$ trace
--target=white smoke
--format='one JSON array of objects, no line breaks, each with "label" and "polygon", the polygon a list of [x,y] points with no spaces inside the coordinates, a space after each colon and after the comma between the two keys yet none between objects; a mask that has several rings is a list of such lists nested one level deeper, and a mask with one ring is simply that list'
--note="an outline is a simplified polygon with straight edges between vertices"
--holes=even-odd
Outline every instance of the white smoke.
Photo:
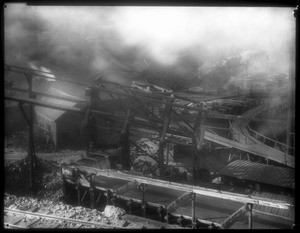
[{"label": "white smoke", "polygon": [[[50,82],[56,81],[55,78],[56,78],[54,74],[52,73],[50,69],[47,68],[42,66],[38,66],[32,62],[29,62],[28,64],[30,68],[36,71],[40,74],[47,77],[50,77],[45,79]],[[41,78],[39,77],[37,76],[37,78]],[[42,72],[39,72],[40,71]]]}]

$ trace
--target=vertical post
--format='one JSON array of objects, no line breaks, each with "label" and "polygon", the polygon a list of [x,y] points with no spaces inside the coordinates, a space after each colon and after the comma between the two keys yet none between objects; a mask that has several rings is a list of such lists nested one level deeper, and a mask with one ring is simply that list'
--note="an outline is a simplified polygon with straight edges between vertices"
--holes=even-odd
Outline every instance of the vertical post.
[{"label": "vertical post", "polygon": [[164,179],[164,149],[165,143],[166,142],[163,141],[159,142],[159,146],[158,150],[159,156],[159,170],[160,178],[163,179]]},{"label": "vertical post", "polygon": [[247,206],[247,210],[248,208],[249,214],[248,219],[249,229],[252,229],[252,212],[253,204],[252,203],[248,203]]},{"label": "vertical post", "polygon": [[78,184],[76,185],[77,195],[77,204],[80,205],[81,203],[80,187],[80,185]]},{"label": "vertical post", "polygon": [[194,132],[193,142],[194,146],[194,162],[193,171],[194,181],[195,185],[198,185],[199,162],[200,152],[202,148],[204,137],[204,125],[203,127],[204,119],[205,116],[204,111],[203,104],[201,104],[201,108],[198,112],[198,115],[195,123]]},{"label": "vertical post", "polygon": [[63,193],[63,198],[66,202],[67,194],[67,188],[66,187],[67,183],[66,179],[64,175],[62,175],[62,179],[63,183],[62,187]]},{"label": "vertical post", "polygon": [[146,217],[145,202],[145,184],[141,184],[142,194],[142,217],[145,218]]},{"label": "vertical post", "polygon": [[[97,141],[97,137],[96,118],[92,115],[91,114],[91,110],[95,109],[96,107],[98,90],[92,86],[91,88],[90,86],[90,99],[89,97],[90,102],[85,116],[86,129],[87,149],[87,155],[89,154],[90,150],[92,150],[94,146],[96,146]],[[92,144],[90,143],[91,141],[92,143]]]},{"label": "vertical post", "polygon": [[[29,115],[28,119],[29,133],[29,137],[28,154],[30,177],[29,176],[30,182],[30,188],[33,189],[34,189],[35,184],[34,179],[35,159],[34,140],[34,131],[33,127],[34,119],[34,106],[31,104],[29,104]],[[29,97],[30,98],[34,98],[34,95],[32,91],[32,76],[28,75],[25,75],[28,83]]]},{"label": "vertical post", "polygon": [[194,148],[193,153],[194,159],[193,174],[194,181],[194,185],[197,185],[198,183],[199,173],[198,169],[199,163],[199,154],[197,148]]},{"label": "vertical post", "polygon": [[250,161],[250,157],[248,153],[246,153],[247,157],[247,160]]},{"label": "vertical post", "polygon": [[125,170],[130,170],[131,166],[130,161],[130,151],[129,138],[129,134],[128,125],[130,114],[130,110],[127,111],[127,116],[122,129],[120,137],[120,142],[122,149],[122,168]]},{"label": "vertical post", "polygon": [[93,181],[93,177],[94,176],[90,177],[89,181],[90,187],[89,186],[90,199],[90,203],[91,209],[94,209],[95,207],[95,193],[94,195],[95,189],[95,185]]},{"label": "vertical post", "polygon": [[[165,104],[164,119],[164,125],[160,136],[159,151],[158,149],[159,157],[159,168],[160,178],[163,179],[164,177],[164,152],[165,142],[165,138],[169,125],[170,119],[170,115],[172,110],[172,106],[171,106],[167,103]],[[172,103],[172,100],[171,101]]]},{"label": "vertical post", "polygon": [[169,145],[170,144],[166,143],[166,166],[168,166],[169,158]]},{"label": "vertical post", "polygon": [[195,221],[195,204],[196,194],[194,193],[192,193],[192,228],[195,229],[195,224],[196,226]]},{"label": "vertical post", "polygon": [[34,188],[35,184],[34,183],[34,170],[35,166],[34,149],[34,142],[33,127],[33,123],[34,111],[32,103],[31,105],[30,103],[29,110],[30,115],[29,120],[30,124],[29,125],[29,143],[28,152],[30,168],[30,188]]}]

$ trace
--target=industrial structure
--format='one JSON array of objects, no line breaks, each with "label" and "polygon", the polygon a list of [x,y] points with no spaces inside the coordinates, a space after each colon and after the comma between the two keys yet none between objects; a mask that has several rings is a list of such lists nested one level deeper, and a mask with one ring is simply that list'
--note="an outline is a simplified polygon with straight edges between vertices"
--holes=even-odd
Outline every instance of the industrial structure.
[{"label": "industrial structure", "polygon": [[[286,90],[278,93],[277,97],[270,96],[249,91],[240,91],[230,94],[204,96],[200,94],[177,92],[155,85],[151,85],[134,82],[131,87],[104,80],[101,76],[91,85],[72,80],[56,77],[56,82],[67,82],[86,87],[86,95],[84,99],[49,89],[45,90],[34,85],[36,78],[44,79],[49,78],[45,72],[7,65],[4,70],[27,80],[28,88],[20,88],[13,84],[5,86],[5,100],[19,102],[19,107],[29,127],[29,143],[28,156],[31,169],[31,186],[34,187],[35,150],[34,145],[34,122],[45,122],[41,116],[47,117],[47,112],[51,110],[53,125],[43,127],[54,133],[53,140],[56,146],[62,141],[84,142],[87,149],[86,157],[70,165],[62,167],[65,199],[74,196],[78,205],[87,205],[95,209],[104,198],[108,204],[124,206],[134,215],[134,206],[138,205],[137,215],[171,223],[175,218],[177,223],[199,229],[199,224],[217,228],[229,228],[240,218],[246,216],[247,226],[252,229],[254,225],[267,224],[292,225],[294,221],[294,193],[295,145],[288,140],[288,144],[266,136],[252,128],[250,121],[267,121],[263,114],[271,110],[279,115],[286,111],[284,97]],[[156,162],[152,170],[145,175],[132,171],[131,147],[133,146]],[[140,138],[146,138],[159,146],[156,154],[149,154],[135,142]],[[112,155],[96,152],[101,144],[116,144],[120,149],[120,153]],[[169,175],[169,170],[178,167],[183,168],[182,181]],[[212,174],[218,174],[223,181],[215,184],[212,182]],[[74,130],[68,133],[67,128]],[[183,219],[189,221],[185,225]],[[104,167],[102,161],[107,161]],[[29,106],[26,112],[25,105]],[[223,155],[226,150],[225,160]]]}]

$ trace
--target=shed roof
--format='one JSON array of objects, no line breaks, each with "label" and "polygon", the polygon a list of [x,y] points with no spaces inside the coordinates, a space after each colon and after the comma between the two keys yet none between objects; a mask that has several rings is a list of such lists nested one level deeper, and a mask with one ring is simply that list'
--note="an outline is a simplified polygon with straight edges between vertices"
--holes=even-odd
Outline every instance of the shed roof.
[{"label": "shed roof", "polygon": [[263,183],[283,187],[290,188],[294,188],[295,177],[295,173],[294,169],[274,166],[257,163],[241,160],[237,160],[232,162],[222,169],[220,172],[221,175],[233,177],[240,179],[258,182],[259,183]]},{"label": "shed roof", "polygon": [[[32,89],[33,91],[37,91],[45,93],[49,93],[49,88],[51,87],[51,83],[45,80],[41,79],[33,79],[32,85]],[[21,88],[19,89],[27,90],[29,87],[27,82],[24,78],[22,79],[17,79],[12,81],[11,84],[12,87]],[[24,98],[28,98],[28,93],[18,91],[14,90],[6,90],[5,88],[5,94],[13,97]],[[5,100],[5,107],[17,106],[19,104],[15,101]],[[7,82],[10,80],[6,80]]]},{"label": "shed roof", "polygon": [[[37,113],[43,115],[51,120],[55,121],[56,120],[65,113],[65,111],[53,109],[37,106],[35,108]],[[73,107],[77,104],[74,102],[67,101],[56,99],[50,98],[42,96],[41,99],[42,102],[51,103],[53,103],[59,105],[70,107]],[[65,92],[59,90],[52,87],[50,87],[47,93],[55,95],[70,97],[75,97],[64,93]]]}]

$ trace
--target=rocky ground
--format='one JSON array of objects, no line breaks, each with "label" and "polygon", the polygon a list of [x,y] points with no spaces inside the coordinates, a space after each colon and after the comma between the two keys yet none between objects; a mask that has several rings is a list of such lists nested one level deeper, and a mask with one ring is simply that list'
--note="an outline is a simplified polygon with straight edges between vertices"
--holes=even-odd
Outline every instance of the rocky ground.
[{"label": "rocky ground", "polygon": [[[63,203],[62,198],[62,182],[60,166],[62,163],[69,164],[85,156],[85,150],[66,150],[49,153],[37,152],[35,175],[35,180],[37,187],[35,191],[30,190],[28,161],[27,160],[27,151],[26,144],[18,144],[18,146],[14,146],[14,143],[9,141],[5,149],[5,183],[4,206],[6,208],[28,211],[64,217],[70,217],[77,219],[88,221],[94,221],[107,224],[111,224],[115,226],[126,226],[129,228],[157,228],[157,225],[146,222],[135,222],[131,220],[125,220],[121,217],[126,213],[122,209],[112,206],[107,206],[102,212],[95,209],[91,209],[79,206],[73,206]],[[143,163],[143,159],[138,159],[139,163]]]},{"label": "rocky ground", "polygon": [[[36,165],[36,174],[37,190],[33,193],[29,188],[29,173],[26,159],[22,159],[8,163],[5,167],[5,183],[4,206],[6,208],[18,210],[29,211],[51,215],[88,221],[93,221],[101,223],[110,224],[114,226],[125,226],[129,228],[140,228],[145,227],[145,223],[130,221],[122,219],[122,217],[125,213],[124,209],[108,205],[102,212],[98,210],[87,208],[80,206],[72,206],[62,202],[62,183],[60,167],[59,168],[60,163],[68,163],[81,155],[81,151],[73,151],[71,154],[69,150],[63,158],[62,153],[52,153],[52,157],[44,156],[48,159],[41,159],[42,154],[39,154]],[[147,228],[157,228],[157,227],[148,223]]]},{"label": "rocky ground", "polygon": [[[45,148],[41,150],[42,147],[36,141],[36,167],[34,177],[35,177],[36,189],[30,191],[29,174],[29,165],[27,159],[27,139],[28,133],[24,132],[19,132],[5,139],[5,191],[4,202],[5,208],[17,209],[27,211],[33,211],[48,214],[52,214],[64,217],[72,217],[78,219],[85,220],[100,221],[104,223],[110,223],[119,226],[123,226],[124,222],[121,217],[126,211],[109,205],[103,212],[82,207],[68,205],[62,202],[62,182],[60,164],[69,164],[86,156],[86,150],[70,150],[50,151]],[[157,143],[143,138],[136,142],[136,146],[131,146],[131,151],[132,169],[137,172],[141,172],[146,176],[157,177],[159,174],[157,163],[157,153],[158,147]],[[175,178],[187,175],[174,169],[166,172]],[[143,227],[146,223],[134,223],[132,221],[126,223],[133,227]],[[103,152],[108,154],[119,153],[116,149],[109,149]],[[158,228],[148,223],[147,228]]]}]

